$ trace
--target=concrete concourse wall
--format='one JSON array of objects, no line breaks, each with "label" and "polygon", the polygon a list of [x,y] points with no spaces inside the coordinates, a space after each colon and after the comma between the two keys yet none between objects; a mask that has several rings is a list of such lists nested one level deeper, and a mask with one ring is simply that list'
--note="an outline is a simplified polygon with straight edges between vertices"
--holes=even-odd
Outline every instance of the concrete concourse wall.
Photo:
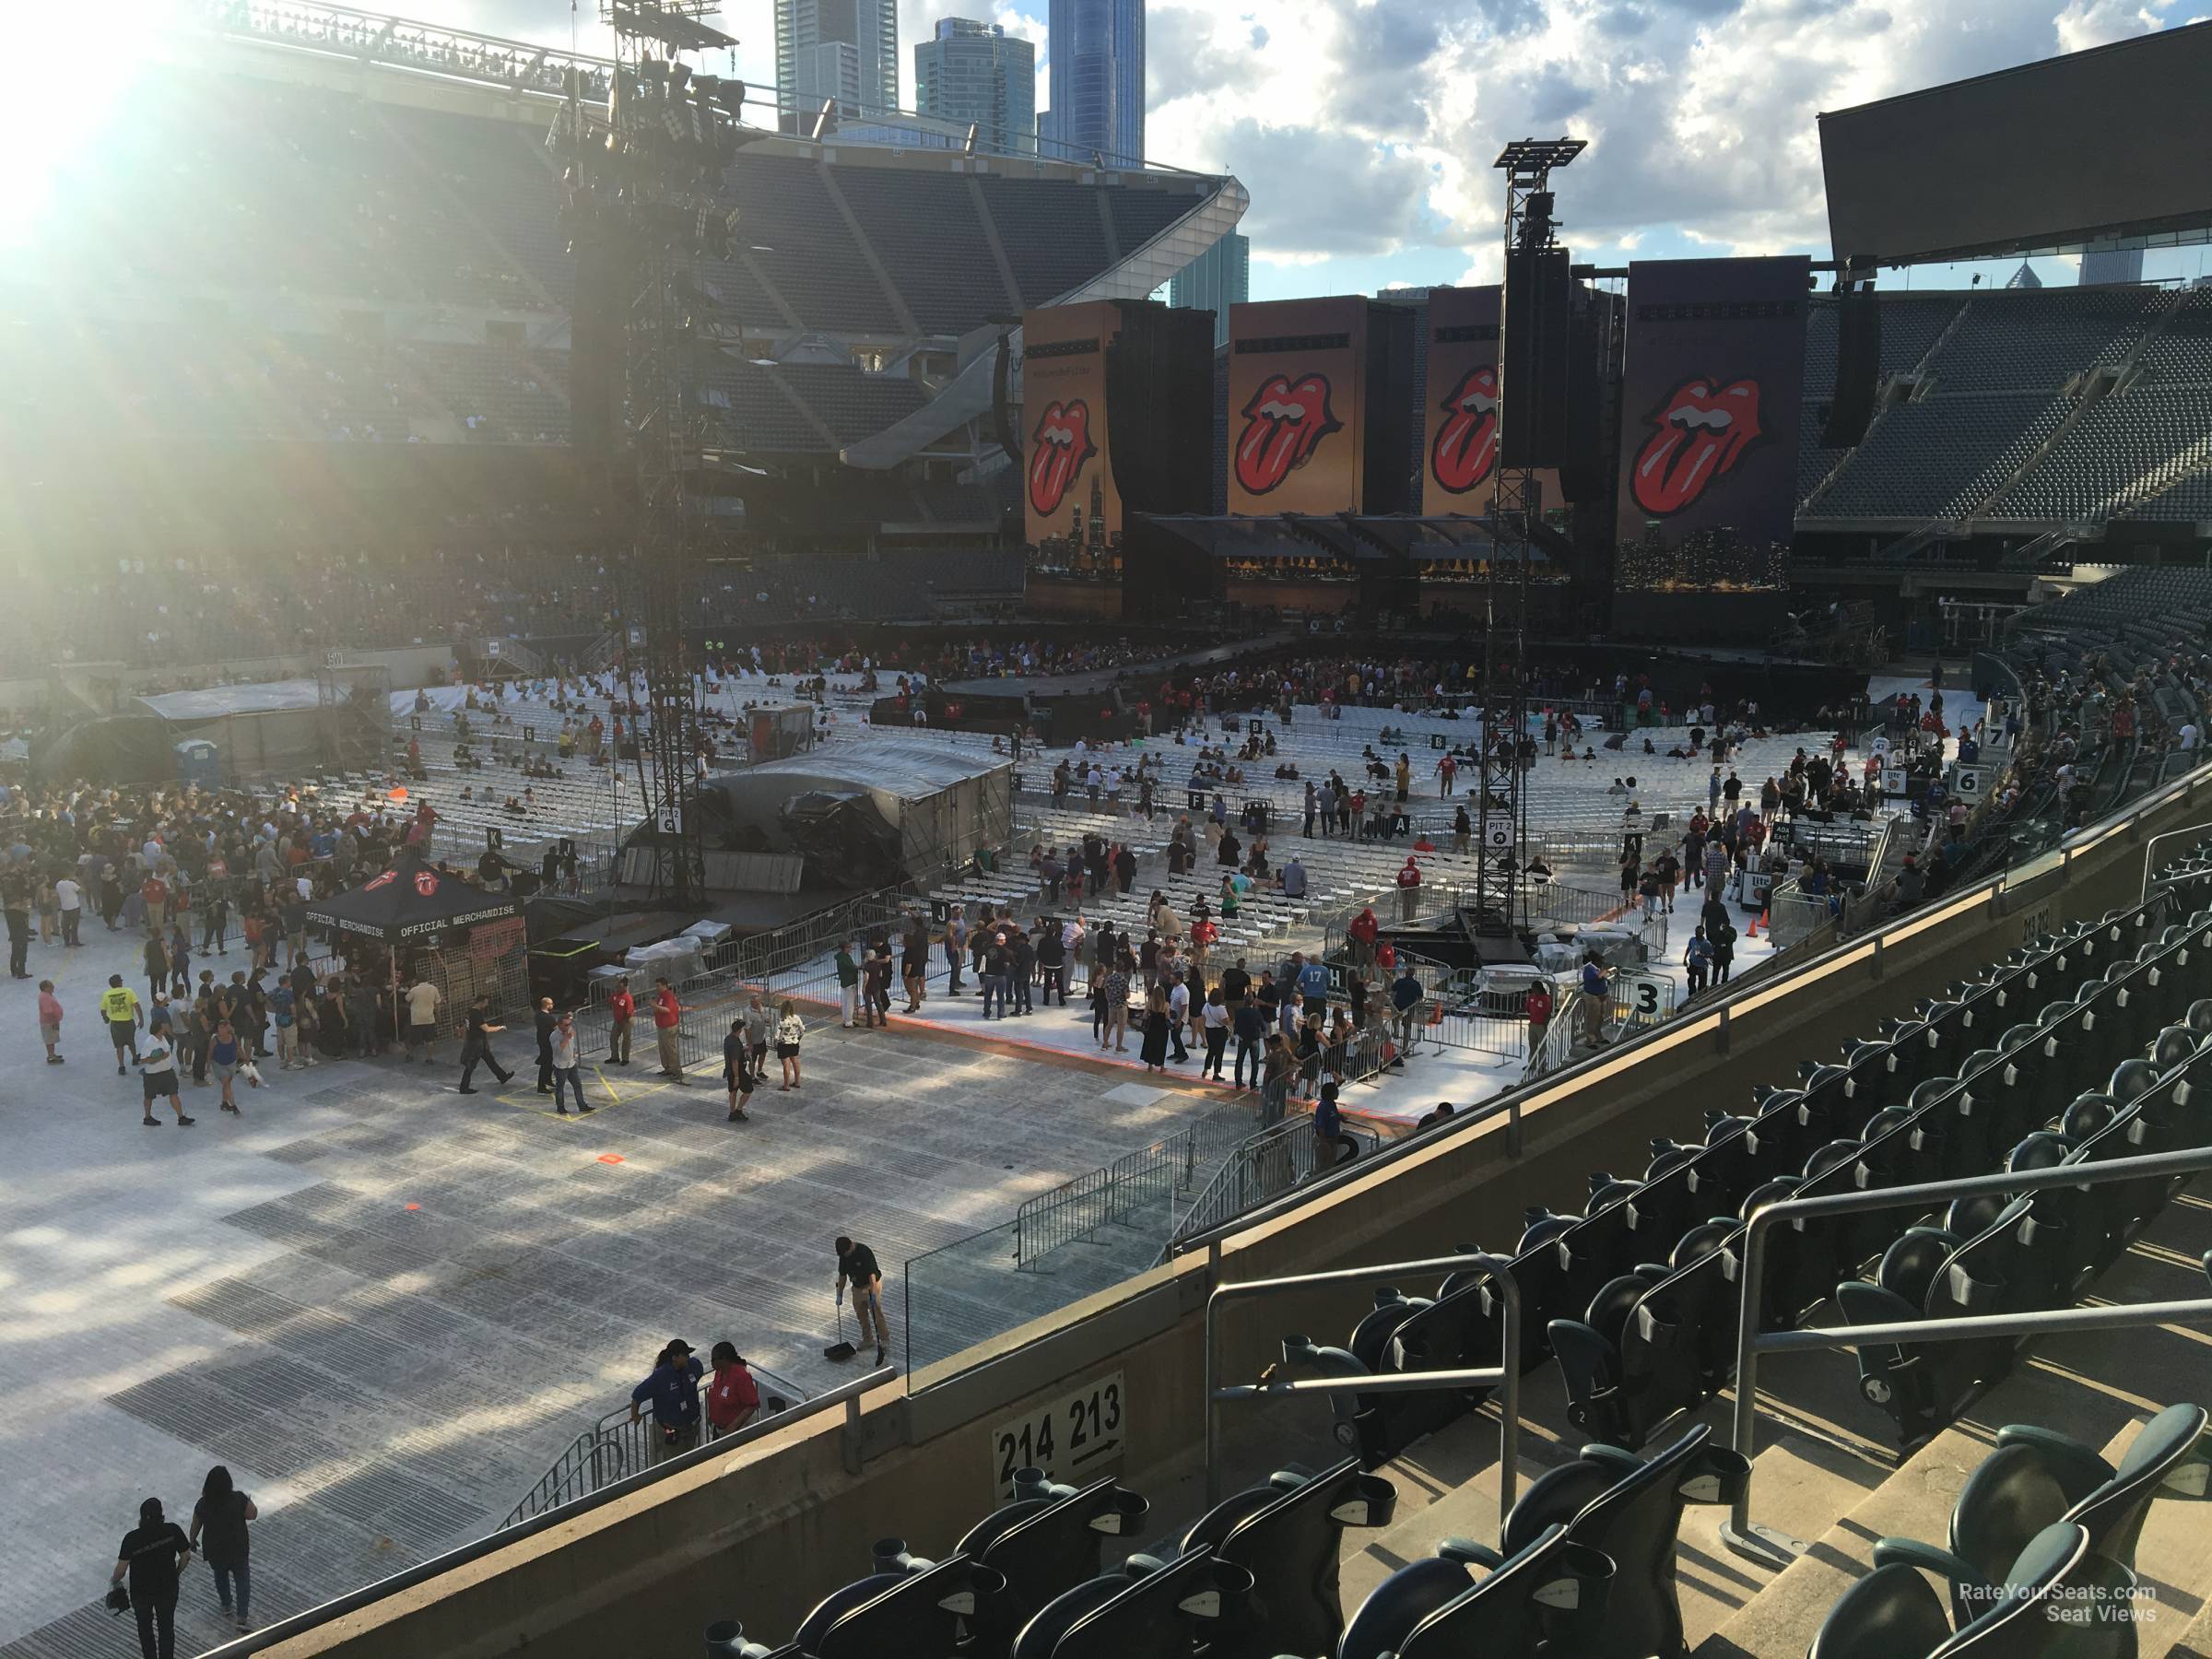
[{"label": "concrete concourse wall", "polygon": [[[1653,1136],[1700,1139],[1707,1108],[1743,1109],[1753,1085],[1794,1080],[1800,1061],[1822,1058],[2055,924],[2135,901],[2157,836],[2212,825],[2212,797],[2197,774],[2124,823],[2084,834],[2066,856],[2033,861],[2018,881],[1954,899],[1567,1073],[1524,1096],[1518,1155],[1502,1118],[1469,1124],[1231,1237],[912,1379],[865,1396],[856,1430],[829,1413],[655,1484],[269,1650],[288,1656],[401,1659],[433,1653],[454,1659],[528,1651],[555,1659],[695,1652],[708,1622],[738,1617],[753,1639],[776,1644],[823,1594],[866,1572],[873,1541],[896,1535],[924,1556],[939,1556],[995,1504],[993,1428],[1114,1370],[1124,1374],[1128,1442],[1119,1477],[1140,1491],[1164,1494],[1201,1466],[1206,1298],[1216,1284],[1437,1254],[1471,1241],[1509,1252],[1530,1203],[1579,1211],[1591,1170],[1641,1171]],[[1223,1321],[1224,1379],[1251,1380],[1292,1330],[1335,1341],[1350,1324],[1343,1289],[1243,1304]]]}]

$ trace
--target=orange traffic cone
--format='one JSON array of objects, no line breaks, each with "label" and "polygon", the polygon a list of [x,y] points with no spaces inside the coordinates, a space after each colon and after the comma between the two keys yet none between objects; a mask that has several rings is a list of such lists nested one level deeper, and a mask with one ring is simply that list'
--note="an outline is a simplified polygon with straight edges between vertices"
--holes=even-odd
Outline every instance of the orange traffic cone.
[{"label": "orange traffic cone", "polygon": [[1770,912],[1762,910],[1761,915],[1751,922],[1747,933],[1747,937],[1753,940],[1758,937],[1760,925],[1767,922]]}]

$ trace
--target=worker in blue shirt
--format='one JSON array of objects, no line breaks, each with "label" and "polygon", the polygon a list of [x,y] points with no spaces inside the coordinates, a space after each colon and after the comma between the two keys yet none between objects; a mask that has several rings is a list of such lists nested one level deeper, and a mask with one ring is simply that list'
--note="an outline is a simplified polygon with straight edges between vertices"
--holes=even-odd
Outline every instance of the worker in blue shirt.
[{"label": "worker in blue shirt", "polygon": [[677,1338],[669,1342],[658,1356],[653,1372],[633,1389],[629,1420],[634,1423],[640,1420],[641,1406],[649,1401],[660,1433],[661,1455],[669,1456],[687,1451],[697,1443],[700,1409],[698,1386],[704,1371],[688,1344]]},{"label": "worker in blue shirt", "polygon": [[1582,970],[1581,980],[1585,1040],[1594,1046],[1601,1041],[1606,1015],[1606,975],[1598,957],[1594,951],[1587,958]]}]

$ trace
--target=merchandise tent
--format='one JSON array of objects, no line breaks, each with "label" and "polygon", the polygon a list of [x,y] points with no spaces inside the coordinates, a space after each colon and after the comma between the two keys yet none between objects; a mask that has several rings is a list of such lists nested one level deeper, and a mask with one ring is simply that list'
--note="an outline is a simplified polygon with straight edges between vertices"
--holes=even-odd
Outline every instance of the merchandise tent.
[{"label": "merchandise tent", "polygon": [[403,1020],[404,991],[426,977],[443,993],[441,1020],[457,1019],[477,994],[489,996],[493,1020],[522,1017],[529,1003],[525,925],[520,902],[509,893],[488,891],[409,853],[394,867],[357,888],[309,904],[310,927],[329,931],[341,952],[362,967],[361,953],[346,946],[371,939],[382,947],[382,969],[391,975],[395,1022]]}]

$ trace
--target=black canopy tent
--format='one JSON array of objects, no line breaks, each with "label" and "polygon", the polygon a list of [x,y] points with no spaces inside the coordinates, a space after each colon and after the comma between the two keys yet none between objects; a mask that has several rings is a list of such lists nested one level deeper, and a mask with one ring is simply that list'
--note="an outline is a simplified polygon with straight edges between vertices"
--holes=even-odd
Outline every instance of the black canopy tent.
[{"label": "black canopy tent", "polygon": [[512,895],[485,891],[409,853],[392,869],[352,889],[310,903],[308,921],[344,932],[371,935],[395,947],[416,940],[431,939],[447,929],[521,917],[522,906]]},{"label": "black canopy tent", "polygon": [[443,994],[442,1013],[454,1017],[479,994],[490,997],[494,1019],[519,1009],[528,1001],[525,926],[521,904],[512,894],[487,891],[409,852],[392,868],[358,888],[311,902],[306,914],[311,926],[372,938],[387,947],[396,1030],[405,1025],[402,953],[409,955],[409,983],[418,973],[427,975]]}]

